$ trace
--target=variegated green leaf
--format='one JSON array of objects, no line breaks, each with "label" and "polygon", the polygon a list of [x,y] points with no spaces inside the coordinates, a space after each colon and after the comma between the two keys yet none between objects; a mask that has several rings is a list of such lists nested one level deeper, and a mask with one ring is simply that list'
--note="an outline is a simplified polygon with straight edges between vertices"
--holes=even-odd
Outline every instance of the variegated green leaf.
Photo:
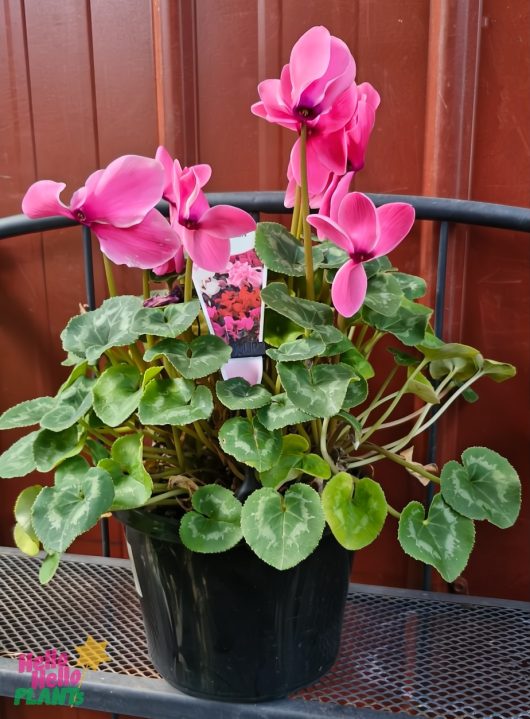
[{"label": "variegated green leaf", "polygon": [[55,406],[46,413],[41,419],[41,427],[55,432],[59,432],[70,427],[88,412],[91,408],[93,399],[92,394],[92,389],[95,383],[95,379],[81,375],[58,394],[55,401]]},{"label": "variegated green leaf", "polygon": [[6,478],[21,477],[25,476],[36,469],[34,450],[34,443],[41,431],[34,431],[22,437],[4,452],[0,456],[0,478]]},{"label": "variegated green leaf", "polygon": [[260,473],[259,478],[262,485],[266,487],[278,488],[284,483],[295,479],[299,476],[301,472],[297,467],[301,462],[304,455],[309,449],[309,442],[301,436],[297,435],[285,435],[281,437],[282,443],[281,451],[277,461],[270,469]]},{"label": "variegated green leaf", "polygon": [[410,300],[421,298],[426,294],[427,286],[425,281],[420,277],[395,271],[392,275],[399,284],[402,291],[406,298]]},{"label": "variegated green leaf", "polygon": [[348,386],[347,390],[341,409],[344,410],[348,410],[359,405],[360,404],[365,401],[368,395],[368,385],[365,379],[359,376],[355,376]]},{"label": "variegated green leaf", "polygon": [[399,283],[391,273],[380,273],[371,277],[368,282],[367,292],[364,300],[364,304],[376,312],[387,317],[394,316],[399,308],[403,293]]},{"label": "variegated green leaf", "polygon": [[307,360],[319,355],[326,349],[325,343],[317,336],[312,336],[305,338],[296,340],[282,344],[278,349],[271,349],[267,350],[267,355],[277,362],[287,362]]},{"label": "variegated green leaf", "polygon": [[77,316],[71,319],[61,334],[64,351],[74,354],[78,358],[86,359],[91,364],[95,364],[101,355],[108,349],[115,346],[124,346],[130,344],[138,339],[139,333],[132,329],[132,320],[137,311],[142,305],[142,300],[137,297],[124,295],[108,299],[103,302],[100,308]]},{"label": "variegated green leaf", "polygon": [[[303,244],[298,240],[281,224],[272,222],[261,222],[257,224],[255,239],[255,249],[258,256],[269,270],[289,276],[305,276],[306,271],[305,262],[305,256]],[[317,267],[323,260],[323,253],[319,246],[315,246],[312,251],[313,255],[313,265]]]},{"label": "variegated green leaf", "polygon": [[148,334],[160,337],[173,338],[177,337],[189,328],[198,315],[200,308],[199,300],[192,300],[187,302],[175,304],[171,304],[164,308],[141,307],[134,316],[132,322],[132,329],[141,334]]},{"label": "variegated green leaf", "polygon": [[426,519],[423,504],[416,501],[410,502],[402,511],[399,523],[398,538],[403,550],[414,558],[435,567],[447,582],[453,582],[464,570],[473,547],[475,534],[473,521],[454,511],[443,499],[441,494],[437,494],[432,502]]},{"label": "variegated green leaf", "polygon": [[0,417],[0,429],[8,429],[31,426],[40,423],[42,417],[55,406],[56,399],[52,397],[41,397],[22,402],[6,410]]},{"label": "variegated green leaf", "polygon": [[218,381],[216,384],[216,390],[217,396],[220,402],[233,411],[247,409],[256,409],[268,405],[271,401],[272,395],[266,388],[261,385],[250,385],[243,377],[235,377],[225,381]]},{"label": "variegated green leaf", "polygon": [[164,339],[145,352],[144,359],[150,361],[162,356],[166,357],[182,376],[188,379],[197,379],[208,375],[220,369],[228,360],[231,354],[231,347],[218,337],[211,335],[205,335],[195,338],[189,343],[175,339]]},{"label": "variegated green leaf", "polygon": [[[405,386],[405,391],[415,395],[425,402],[432,404],[439,404],[440,402],[434,388],[427,378],[420,372],[415,372],[415,368],[409,365],[407,374],[409,378]],[[410,378],[413,373],[415,373],[413,379]]]},{"label": "variegated green leaf", "polygon": [[145,425],[151,424],[160,425],[164,424],[179,425],[186,425],[202,419],[208,419],[213,410],[213,399],[210,390],[202,385],[195,386],[193,382],[179,377],[178,379],[153,379],[145,388],[139,404],[138,415],[141,422]]},{"label": "variegated green leaf", "polygon": [[183,544],[193,551],[203,553],[217,553],[225,551],[236,545],[242,537],[242,532],[240,524],[242,505],[229,490],[218,485],[207,485],[199,488],[192,496],[193,511],[186,513],[181,520],[179,532]]},{"label": "variegated green leaf", "polygon": [[519,513],[521,501],[521,486],[517,472],[507,460],[495,451],[482,447],[470,447],[462,453],[462,465],[455,461],[447,462],[441,471],[441,490],[444,500],[455,510],[466,517],[479,520],[486,519],[498,527],[505,528],[513,525]]},{"label": "variegated green leaf", "polygon": [[291,341],[304,334],[304,329],[287,318],[269,308],[265,313],[264,324],[264,341],[269,345],[273,347],[279,347],[285,342]]},{"label": "variegated green leaf", "polygon": [[375,372],[372,366],[364,356],[356,347],[353,346],[341,355],[340,361],[352,367],[358,375],[366,380],[370,379],[375,376]]},{"label": "variegated green leaf", "polygon": [[263,300],[267,306],[304,328],[313,329],[322,325],[333,325],[333,311],[328,305],[299,298],[290,296],[287,286],[282,283],[275,282],[270,284],[262,290],[261,295]]},{"label": "variegated green leaf", "polygon": [[245,539],[253,551],[264,561],[279,570],[289,569],[299,563],[312,553],[320,541],[325,523],[319,495],[308,485],[297,483],[287,489],[284,496],[268,486],[254,491],[245,502],[241,515],[241,525]]},{"label": "variegated green leaf", "polygon": [[281,393],[273,396],[270,404],[257,410],[257,417],[263,426],[271,431],[315,419],[315,417],[301,410],[290,401],[286,393]]},{"label": "variegated green leaf", "polygon": [[102,469],[89,466],[82,457],[74,457],[63,462],[58,468],[55,475],[55,483],[53,487],[44,487],[35,501],[32,512],[32,522],[36,534],[47,551],[59,553],[64,552],[76,538],[96,524],[100,516],[110,508],[114,497],[114,489],[111,477]]},{"label": "variegated green leaf", "polygon": [[80,453],[84,445],[85,436],[79,425],[74,425],[59,432],[55,432],[45,429],[41,430],[37,435],[33,444],[33,451],[36,467],[39,472],[47,472],[54,468],[65,459],[72,457]]},{"label": "variegated green leaf", "polygon": [[262,472],[270,468],[278,459],[281,449],[281,434],[277,431],[270,431],[263,427],[257,419],[251,421],[247,418],[237,417],[228,420],[223,424],[219,432],[219,441],[222,449],[240,461]]},{"label": "variegated green leaf", "polygon": [[404,345],[411,346],[417,345],[423,341],[425,336],[429,319],[432,313],[431,309],[404,297],[398,310],[393,316],[388,317],[372,310],[364,304],[362,312],[364,320],[370,325],[382,331],[388,332],[395,335]]},{"label": "variegated green leaf", "polygon": [[356,479],[346,472],[339,472],[327,482],[322,494],[322,506],[326,520],[338,542],[348,550],[358,550],[372,543],[380,533],[384,525],[387,514],[387,506],[384,493],[379,483],[368,478]]},{"label": "variegated green leaf", "polygon": [[142,377],[138,369],[134,366],[124,364],[120,364],[106,369],[97,380],[93,388],[94,410],[98,417],[107,425],[111,427],[116,427],[123,423],[137,408],[142,394]]},{"label": "variegated green leaf", "polygon": [[308,369],[303,362],[279,363],[277,369],[284,388],[290,401],[303,411],[310,413],[318,417],[330,417],[336,414],[341,410],[349,384],[355,373],[350,367],[344,364],[318,365]]}]

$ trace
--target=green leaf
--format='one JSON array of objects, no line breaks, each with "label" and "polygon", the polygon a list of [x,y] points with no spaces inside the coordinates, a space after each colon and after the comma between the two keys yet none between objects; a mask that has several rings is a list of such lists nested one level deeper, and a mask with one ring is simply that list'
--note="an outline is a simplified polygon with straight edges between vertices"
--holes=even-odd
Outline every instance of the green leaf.
[{"label": "green leaf", "polygon": [[146,387],[139,404],[138,413],[140,421],[145,425],[151,424],[160,425],[167,424],[183,426],[204,419],[208,419],[213,410],[213,399],[210,390],[202,385],[195,386],[192,381],[179,378],[175,379],[152,380]]},{"label": "green leaf", "polygon": [[363,266],[369,279],[373,276],[379,273],[388,271],[392,269],[392,264],[386,255],[382,257],[376,258],[363,263]]},{"label": "green leaf", "polygon": [[405,392],[414,394],[426,403],[435,404],[439,404],[440,400],[437,395],[433,387],[427,378],[420,372],[416,372],[414,378],[410,379],[411,375],[416,371],[413,367],[409,366],[407,374],[409,378],[405,386]]},{"label": "green leaf", "polygon": [[338,542],[348,550],[358,550],[372,543],[380,533],[384,525],[387,514],[387,505],[384,493],[380,485],[376,482],[368,478],[356,480],[346,472],[340,472],[327,482],[322,494],[322,505],[326,520]]},{"label": "green leaf", "polygon": [[103,459],[98,463],[98,467],[108,472],[112,479],[114,486],[114,500],[110,511],[129,509],[141,506],[151,497],[153,486],[151,477],[146,471],[143,464],[143,436],[140,432],[123,436],[114,442],[111,449],[111,458]]},{"label": "green leaf", "polygon": [[297,468],[303,458],[304,453],[308,451],[310,446],[308,442],[303,436],[294,435],[285,435],[281,437],[282,445],[280,455],[277,462],[269,469],[260,473],[259,478],[262,485],[268,487],[277,488],[285,482],[296,479],[301,473]]},{"label": "green leaf", "polygon": [[216,391],[219,401],[229,409],[233,410],[256,409],[269,404],[272,397],[271,393],[261,385],[251,385],[243,378],[239,377],[235,377],[225,381],[218,381],[216,384]]},{"label": "green leaf", "polygon": [[96,380],[81,375],[64,389],[60,391],[56,398],[55,406],[43,416],[40,423],[42,428],[58,432],[69,428],[88,412],[92,405],[92,389]]},{"label": "green leaf", "polygon": [[353,368],[358,375],[367,380],[375,376],[375,372],[373,367],[360,351],[355,347],[353,346],[342,354],[340,359],[341,363],[347,364]]},{"label": "green leaf", "polygon": [[283,428],[292,425],[313,420],[315,417],[301,410],[290,401],[286,393],[283,393],[273,396],[270,405],[260,408],[257,412],[257,418],[265,428],[271,431]]},{"label": "green leaf", "polygon": [[291,402],[304,411],[319,417],[330,417],[338,413],[342,407],[350,381],[354,375],[354,371],[346,364],[318,365],[308,369],[302,362],[279,363],[277,369],[283,386]]},{"label": "green leaf", "polygon": [[199,488],[192,496],[193,511],[186,513],[181,520],[179,534],[184,546],[193,551],[203,553],[217,553],[225,551],[235,546],[242,539],[242,532],[240,524],[242,505],[229,490],[218,485],[207,485]]},{"label": "green leaf", "polygon": [[[255,239],[255,248],[258,256],[271,271],[290,276],[306,276],[304,246],[283,225],[272,222],[261,222],[257,224]],[[313,265],[317,266],[323,261],[323,253],[319,246],[315,246],[312,251],[313,257]]]},{"label": "green leaf", "polygon": [[393,356],[395,363],[399,366],[416,366],[420,363],[420,359],[408,353],[393,347],[388,347],[387,349]]},{"label": "green leaf", "polygon": [[398,538],[403,550],[412,557],[435,567],[447,582],[453,582],[464,570],[473,547],[475,534],[473,522],[453,510],[443,499],[441,494],[436,494],[429,509],[427,518],[425,518],[423,505],[416,501],[411,502],[403,509],[399,523]]},{"label": "green leaf", "polygon": [[271,349],[267,350],[266,354],[277,362],[287,362],[307,360],[319,355],[326,349],[326,345],[320,337],[314,335],[303,339],[298,339],[291,342],[284,343],[277,349]]},{"label": "green leaf", "polygon": [[78,358],[86,359],[90,364],[95,364],[101,355],[109,348],[128,345],[137,340],[139,333],[132,329],[132,320],[137,311],[142,305],[142,300],[137,297],[125,295],[108,299],[103,302],[100,308],[77,316],[71,319],[61,334],[64,350],[73,354]]},{"label": "green leaf", "polygon": [[346,411],[343,410],[337,415],[342,419],[351,426],[354,432],[354,443],[357,448],[360,441],[362,434],[363,429],[361,424],[358,419]]},{"label": "green leaf", "polygon": [[98,417],[107,425],[111,427],[116,427],[123,423],[137,408],[142,394],[141,382],[142,376],[136,367],[125,364],[120,364],[106,369],[97,380],[93,388],[94,410]]},{"label": "green leaf", "polygon": [[36,469],[34,453],[34,443],[41,431],[34,431],[22,437],[4,452],[0,456],[0,478],[6,478],[21,477],[25,476]]},{"label": "green leaf", "polygon": [[77,455],[82,449],[84,445],[85,436],[80,427],[74,425],[59,432],[55,432],[45,429],[41,430],[36,437],[33,446],[33,450],[36,467],[39,472],[46,472],[56,467],[59,463],[68,458]]},{"label": "green leaf", "polygon": [[0,429],[9,429],[34,425],[40,423],[42,417],[55,406],[56,399],[52,397],[41,397],[22,402],[6,410],[0,417]]},{"label": "green leaf", "polygon": [[394,334],[404,345],[411,346],[417,345],[424,340],[428,322],[432,313],[431,309],[415,302],[403,297],[400,307],[394,316],[388,317],[372,310],[368,307],[364,305],[362,310],[364,321],[382,331]]},{"label": "green leaf", "polygon": [[268,307],[291,320],[302,327],[309,329],[314,329],[322,325],[333,325],[333,311],[328,305],[299,298],[291,297],[287,288],[283,283],[274,282],[263,288],[261,293],[262,299]]},{"label": "green leaf", "polygon": [[111,457],[105,445],[99,441],[92,439],[86,439],[86,447],[94,465],[97,465],[101,459],[105,459]]},{"label": "green leaf", "polygon": [[477,401],[479,398],[479,396],[470,386],[463,391],[461,395],[463,399],[469,403],[473,403]]},{"label": "green leaf", "polygon": [[58,393],[59,394],[65,390],[73,384],[80,376],[85,376],[88,368],[88,362],[85,360],[74,366],[68,377],[61,386]]},{"label": "green leaf", "polygon": [[341,409],[344,410],[349,410],[365,401],[368,395],[368,385],[365,379],[358,376],[353,378],[353,379],[348,386],[347,390]]},{"label": "green leaf", "polygon": [[262,472],[270,468],[277,460],[281,450],[281,434],[277,431],[271,431],[262,426],[258,419],[251,422],[248,418],[237,417],[228,420],[224,423],[219,432],[219,441],[222,449],[240,461]]},{"label": "green leaf", "polygon": [[150,381],[156,377],[162,372],[163,368],[162,366],[154,366],[152,367],[148,367],[143,375],[141,388],[144,389]]},{"label": "green leaf", "polygon": [[313,453],[309,453],[302,456],[301,462],[298,466],[302,473],[314,477],[322,479],[329,479],[331,472],[329,465],[323,458],[318,455]]},{"label": "green leaf", "polygon": [[37,497],[42,489],[42,485],[33,485],[24,489],[19,495],[16,501],[14,513],[17,524],[14,529],[14,538],[16,546],[23,552],[29,556],[33,556],[37,555],[40,549],[40,543],[34,531],[31,518],[31,513],[32,507]]},{"label": "green leaf", "polygon": [[323,258],[318,265],[315,265],[315,269],[319,268],[330,269],[336,269],[342,267],[349,259],[348,253],[330,241],[322,241],[319,246],[323,256]]},{"label": "green leaf", "polygon": [[368,281],[367,293],[364,300],[364,304],[379,314],[386,316],[394,316],[398,311],[403,294],[401,287],[399,283],[392,274],[386,273],[373,275]]},{"label": "green leaf", "polygon": [[[320,356],[325,357],[334,356],[338,354],[346,353],[354,347],[350,340],[343,336],[337,341],[330,342]],[[321,328],[317,328],[309,337],[318,336],[323,337],[317,333]]]},{"label": "green leaf", "polygon": [[90,467],[82,457],[74,457],[64,461],[57,469],[55,475],[55,483],[53,487],[44,487],[35,501],[32,512],[32,522],[36,534],[48,552],[64,552],[76,538],[96,524],[100,516],[110,508],[114,497],[114,490],[112,480],[108,473],[99,468]]},{"label": "green leaf", "polygon": [[447,462],[441,471],[441,492],[444,499],[453,509],[466,517],[479,520],[486,519],[496,526],[503,528],[511,527],[516,520],[520,510],[521,500],[521,486],[517,472],[507,460],[495,451],[482,447],[470,447],[462,453],[463,466],[456,461]]},{"label": "green leaf", "polygon": [[39,572],[39,580],[42,585],[46,584],[52,579],[56,572],[58,568],[60,560],[60,554],[56,553],[49,553],[45,558],[42,563]]},{"label": "green leaf", "polygon": [[316,491],[307,485],[298,483],[288,488],[283,496],[272,488],[266,487],[254,491],[248,498],[243,506],[241,517],[241,524],[244,538],[257,556],[267,563],[279,570],[289,569],[302,561],[312,553],[320,541],[325,523],[319,496]]},{"label": "green leaf", "polygon": [[458,343],[444,343],[439,340],[433,348],[432,343],[421,343],[418,348],[426,358],[432,361],[437,360],[455,359],[456,358],[468,360],[475,360],[477,369],[482,365],[482,356],[478,350],[470,346]]},{"label": "green leaf", "polygon": [[219,370],[230,358],[232,349],[221,338],[211,335],[204,335],[196,338],[189,343],[175,339],[166,339],[159,342],[153,347],[147,350],[143,356],[147,362],[162,356],[166,357],[182,376],[188,379],[194,379],[201,378]]},{"label": "green leaf", "polygon": [[510,364],[488,359],[485,359],[481,369],[482,372],[496,382],[502,382],[515,376],[516,374],[516,368]]},{"label": "green leaf", "polygon": [[187,302],[169,305],[163,309],[159,308],[141,307],[134,316],[132,322],[132,329],[136,331],[139,335],[152,335],[160,337],[175,338],[188,329],[197,316],[200,310],[200,305],[199,301],[195,299]]},{"label": "green leaf", "polygon": [[426,282],[420,277],[395,271],[392,275],[398,283],[402,292],[408,300],[412,300],[420,298],[426,294],[427,288]]}]

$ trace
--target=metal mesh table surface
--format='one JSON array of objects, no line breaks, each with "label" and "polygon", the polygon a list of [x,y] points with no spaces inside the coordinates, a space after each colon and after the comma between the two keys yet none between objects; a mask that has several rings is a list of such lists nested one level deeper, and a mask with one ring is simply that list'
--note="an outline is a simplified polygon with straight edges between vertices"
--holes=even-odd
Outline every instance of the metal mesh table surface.
[{"label": "metal mesh table surface", "polygon": [[[44,588],[38,584],[38,561],[6,549],[0,553],[0,694],[11,695],[16,684],[17,658],[20,653],[44,654],[45,649],[54,648],[74,656],[74,647],[84,643],[88,635],[108,642],[107,651],[111,659],[96,672],[90,672],[85,695],[95,694],[86,706],[142,716],[171,716],[157,707],[157,696],[163,694],[165,704],[184,702],[178,717],[207,716],[207,707],[218,707],[211,717],[357,716],[418,716],[427,719],[530,719],[530,604],[432,594],[352,585],[346,608],[340,655],[334,667],[321,681],[284,701],[258,705],[215,704],[186,697],[161,680],[149,660],[139,605],[128,561],[80,557],[63,562],[53,582]],[[134,689],[146,699],[152,687],[152,702],[132,704]],[[121,702],[110,695],[122,692]]]}]

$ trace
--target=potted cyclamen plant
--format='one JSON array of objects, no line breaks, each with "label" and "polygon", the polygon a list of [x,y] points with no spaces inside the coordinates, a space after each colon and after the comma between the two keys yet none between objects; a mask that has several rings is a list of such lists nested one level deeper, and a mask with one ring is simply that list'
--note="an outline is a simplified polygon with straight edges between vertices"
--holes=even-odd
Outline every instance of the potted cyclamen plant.
[{"label": "potted cyclamen plant", "polygon": [[[366,195],[348,190],[355,171],[361,169],[380,96],[369,83],[355,84],[355,63],[346,45],[322,27],[311,28],[297,41],[279,79],[262,81],[253,113],[295,132],[286,202],[293,207],[291,230],[270,221],[258,224],[243,210],[225,206],[209,207],[202,189],[211,175],[208,164],[184,168],[161,147],[155,159],[127,155],[91,175],[66,206],[58,198],[65,185],[47,180],[33,184],[23,199],[23,211],[32,218],[63,214],[89,226],[98,238],[104,258],[110,296],[98,309],[71,318],[61,337],[72,371],[55,396],[29,400],[3,412],[0,429],[39,425],[0,456],[0,477],[24,476],[35,470],[55,473],[54,485],[24,488],[15,506],[17,545],[31,556],[44,548],[41,582],[49,582],[69,544],[107,512],[115,512],[126,525],[153,661],[166,679],[186,692],[223,699],[256,700],[277,697],[318,678],[335,660],[352,552],[376,540],[389,514],[404,552],[435,567],[448,582],[454,580],[465,567],[474,542],[474,520],[485,519],[501,528],[512,525],[520,508],[520,483],[510,463],[490,448],[472,447],[438,471],[411,460],[413,439],[433,424],[458,397],[470,398],[473,384],[484,376],[500,382],[514,375],[513,366],[485,358],[471,346],[440,341],[431,331],[431,310],[419,301],[427,291],[423,279],[399,272],[386,256],[405,238],[415,220],[412,206],[394,202],[377,208]],[[388,459],[438,489],[428,510],[414,501],[399,511],[389,506],[378,480],[380,459]],[[143,296],[119,296],[113,279],[111,262],[144,269]],[[370,352],[384,337],[391,340],[388,375],[375,377]],[[418,409],[408,417],[399,415],[400,400],[409,392],[417,396]],[[154,207],[162,197],[169,202],[170,223]],[[398,434],[391,442],[378,439],[390,425]]]}]

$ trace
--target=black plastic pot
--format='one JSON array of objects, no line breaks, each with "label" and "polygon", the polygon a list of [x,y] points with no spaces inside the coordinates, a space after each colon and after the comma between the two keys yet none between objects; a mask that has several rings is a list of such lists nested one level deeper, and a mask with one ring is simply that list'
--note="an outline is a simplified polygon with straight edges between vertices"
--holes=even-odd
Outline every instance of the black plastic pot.
[{"label": "black plastic pot", "polygon": [[342,620],[351,564],[351,553],[341,547],[330,533],[326,533],[315,551],[299,565],[289,570],[279,571],[264,563],[242,542],[230,551],[218,554],[200,554],[189,551],[178,539],[178,521],[139,509],[115,513],[124,524],[137,577],[150,655],[155,667],[170,684],[191,695],[218,700],[255,702],[279,698],[318,679],[331,667],[338,653]]}]

